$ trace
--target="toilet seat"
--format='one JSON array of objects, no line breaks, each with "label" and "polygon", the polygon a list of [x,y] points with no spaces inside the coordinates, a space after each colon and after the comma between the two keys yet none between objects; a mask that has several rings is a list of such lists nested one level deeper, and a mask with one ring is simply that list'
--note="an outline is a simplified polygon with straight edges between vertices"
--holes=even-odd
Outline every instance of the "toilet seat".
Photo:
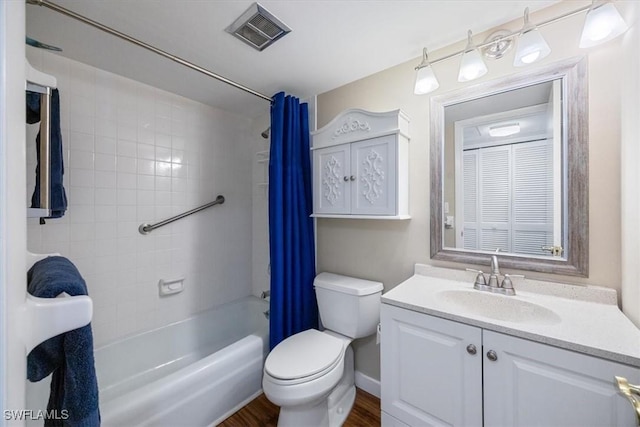
[{"label": "toilet seat", "polygon": [[275,347],[268,356],[265,362],[264,372],[275,382],[284,385],[293,385],[311,381],[326,374],[337,367],[343,359],[346,347],[345,341],[314,329],[310,329],[294,335],[284,340]]}]

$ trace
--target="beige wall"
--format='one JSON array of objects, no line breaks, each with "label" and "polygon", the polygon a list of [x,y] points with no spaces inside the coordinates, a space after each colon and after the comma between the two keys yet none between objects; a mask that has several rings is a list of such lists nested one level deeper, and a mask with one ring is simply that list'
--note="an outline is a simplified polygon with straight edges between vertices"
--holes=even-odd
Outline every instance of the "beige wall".
[{"label": "beige wall", "polygon": [[[421,59],[416,59],[320,95],[318,99],[318,127],[324,126],[337,114],[347,108],[360,108],[373,111],[387,111],[399,108],[410,116],[410,205],[411,221],[318,219],[318,271],[328,271],[382,281],[386,292],[412,275],[414,263],[435,264],[429,256],[429,109],[430,95],[413,95],[414,69]],[[589,92],[589,114],[590,226],[589,249],[590,274],[588,278],[553,276],[527,272],[527,276],[571,283],[600,285],[620,290],[621,275],[620,180],[620,69],[622,62],[621,39],[587,51],[581,50],[577,47],[585,14],[579,15],[545,27],[542,31],[552,49],[551,55],[537,65],[543,66],[565,58],[588,54]],[[356,369],[374,378],[379,378],[379,351],[374,338],[367,338],[356,342]],[[439,94],[473,84],[457,83],[458,57],[434,65],[441,87],[433,94]],[[487,61],[489,73],[475,82],[487,81],[517,72],[512,66],[513,50],[499,61]],[[586,2],[563,2],[531,16],[534,22],[580,7]],[[430,54],[433,59],[463,48],[466,43],[462,41]],[[522,25],[520,20],[500,28],[518,29]],[[618,7],[624,11],[630,4],[617,2]],[[483,41],[486,33],[475,36],[476,41]],[[454,268],[465,268],[464,264],[447,264]],[[460,28],[461,40],[467,30]]]}]

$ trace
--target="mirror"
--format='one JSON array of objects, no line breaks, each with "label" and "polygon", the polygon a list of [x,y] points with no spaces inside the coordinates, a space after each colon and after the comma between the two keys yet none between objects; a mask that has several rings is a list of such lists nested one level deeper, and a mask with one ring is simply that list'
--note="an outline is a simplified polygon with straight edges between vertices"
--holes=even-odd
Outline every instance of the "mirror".
[{"label": "mirror", "polygon": [[540,69],[484,83],[436,96],[431,98],[431,258],[440,260],[489,265],[490,255],[498,252],[502,267],[569,275],[588,276],[588,110],[586,58],[568,60]]}]

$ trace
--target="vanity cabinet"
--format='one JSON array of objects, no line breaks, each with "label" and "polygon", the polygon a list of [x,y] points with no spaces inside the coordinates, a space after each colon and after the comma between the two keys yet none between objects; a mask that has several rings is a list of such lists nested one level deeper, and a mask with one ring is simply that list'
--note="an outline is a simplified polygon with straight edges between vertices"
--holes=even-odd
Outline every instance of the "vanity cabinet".
[{"label": "vanity cabinet", "polygon": [[640,380],[640,369],[591,356],[404,309],[383,303],[381,313],[382,332],[381,353],[381,373],[383,425],[390,426],[582,426],[636,426],[636,418],[630,403],[617,392],[613,376],[622,376],[637,384]]},{"label": "vanity cabinet", "polygon": [[313,176],[313,217],[385,219],[408,219],[408,118],[399,110],[383,113],[373,113],[361,110],[347,110],[339,115],[323,128],[312,134]]}]

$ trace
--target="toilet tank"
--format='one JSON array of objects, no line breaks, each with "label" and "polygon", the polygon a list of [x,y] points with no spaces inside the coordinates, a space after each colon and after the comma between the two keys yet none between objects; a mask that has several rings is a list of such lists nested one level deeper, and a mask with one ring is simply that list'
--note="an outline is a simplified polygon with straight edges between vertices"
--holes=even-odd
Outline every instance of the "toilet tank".
[{"label": "toilet tank", "polygon": [[383,283],[324,272],[315,277],[314,284],[321,322],[325,328],[351,338],[361,338],[375,333],[379,322],[380,308],[380,299],[383,288]]}]

